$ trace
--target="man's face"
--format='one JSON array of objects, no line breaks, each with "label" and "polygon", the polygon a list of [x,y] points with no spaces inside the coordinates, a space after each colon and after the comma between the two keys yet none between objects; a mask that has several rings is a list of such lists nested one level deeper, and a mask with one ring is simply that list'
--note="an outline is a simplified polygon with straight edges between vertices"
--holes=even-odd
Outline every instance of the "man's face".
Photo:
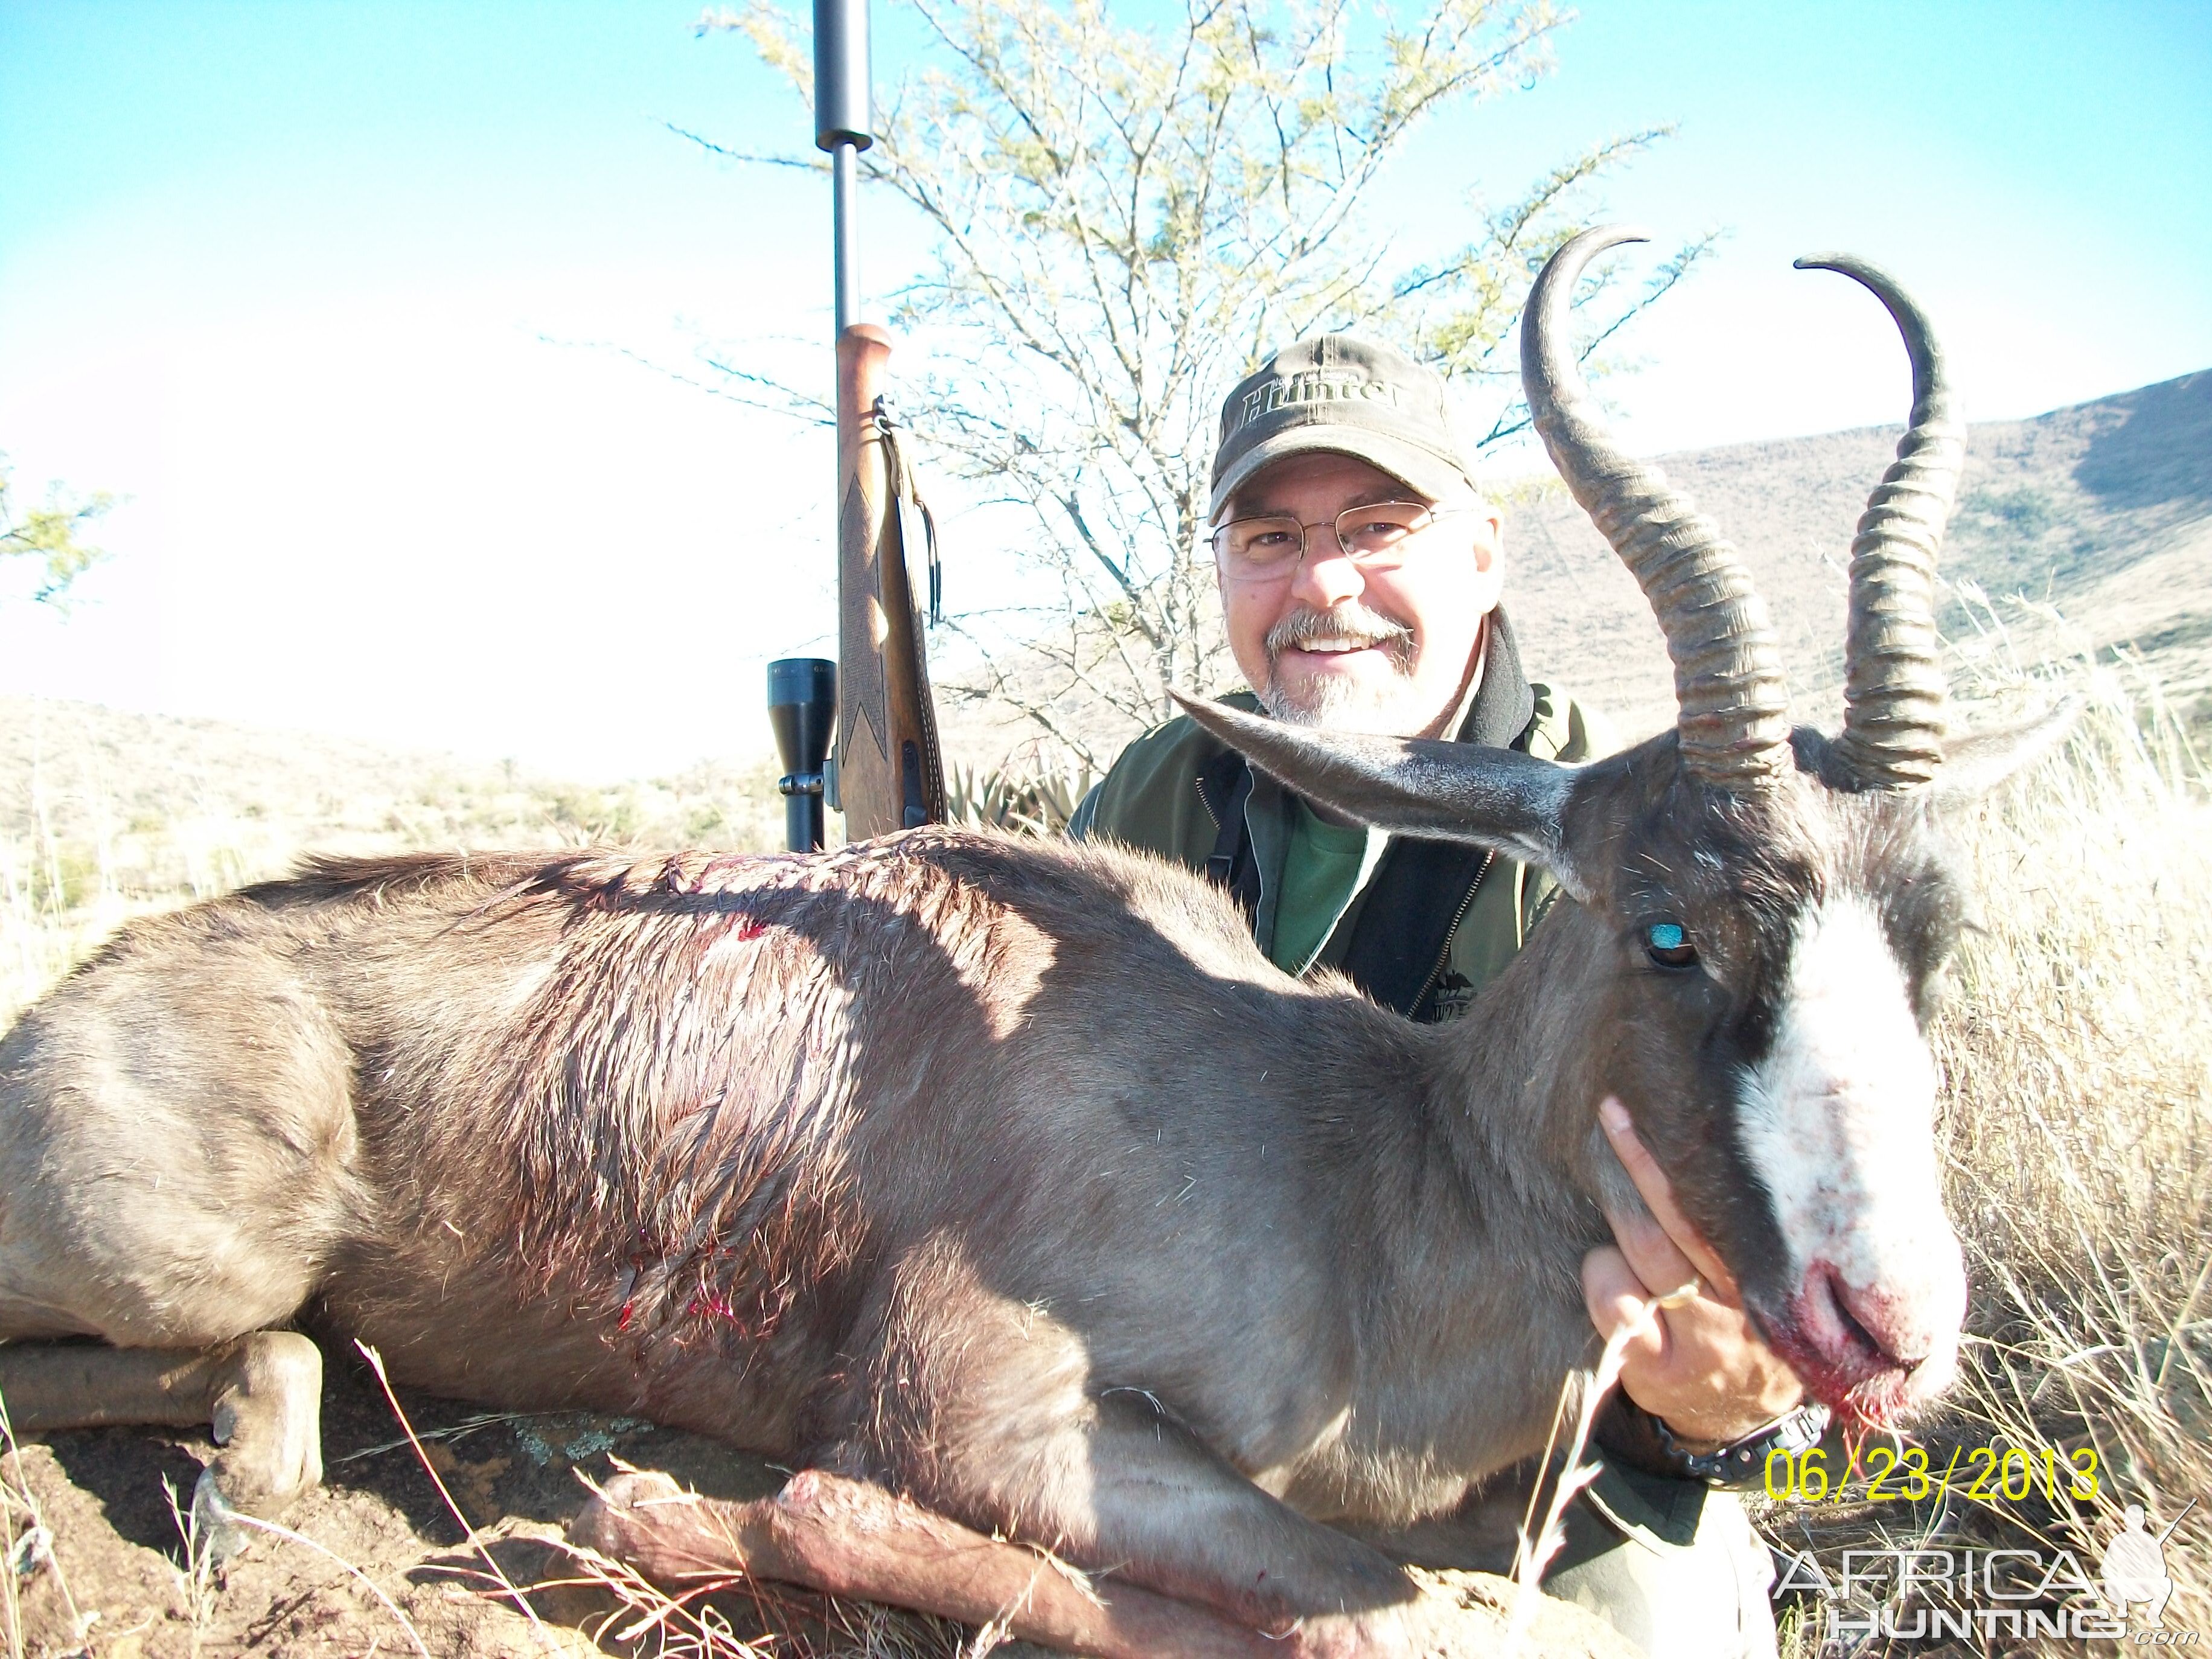
[{"label": "man's face", "polygon": [[1472,510],[1446,513],[1411,539],[1395,568],[1364,568],[1345,556],[1332,531],[1337,516],[1353,507],[1421,499],[1409,486],[1364,461],[1337,453],[1290,457],[1263,470],[1237,492],[1224,520],[1282,514],[1306,526],[1307,554],[1291,571],[1264,582],[1219,581],[1229,642],[1238,665],[1269,713],[1282,720],[1342,730],[1402,736],[1442,736],[1468,686],[1483,618],[1498,601],[1500,574],[1498,516],[1472,496],[1437,505]]}]

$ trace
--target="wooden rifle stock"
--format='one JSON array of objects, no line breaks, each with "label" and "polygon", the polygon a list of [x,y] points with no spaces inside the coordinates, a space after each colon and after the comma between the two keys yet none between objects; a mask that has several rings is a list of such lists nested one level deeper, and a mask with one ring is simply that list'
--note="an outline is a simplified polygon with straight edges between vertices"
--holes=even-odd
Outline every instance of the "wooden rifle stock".
[{"label": "wooden rifle stock", "polygon": [[837,798],[851,839],[861,839],[945,817],[945,788],[912,557],[899,495],[909,487],[878,399],[890,346],[883,330],[858,323],[841,331],[836,346],[840,508],[839,527],[840,689],[836,768]]}]

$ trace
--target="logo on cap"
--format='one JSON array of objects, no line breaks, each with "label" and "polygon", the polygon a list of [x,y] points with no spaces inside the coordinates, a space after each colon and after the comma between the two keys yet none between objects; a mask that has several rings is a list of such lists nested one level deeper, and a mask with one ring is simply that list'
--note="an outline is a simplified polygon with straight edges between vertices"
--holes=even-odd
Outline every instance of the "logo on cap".
[{"label": "logo on cap", "polygon": [[1241,400],[1234,431],[1276,410],[1292,404],[1337,402],[1382,401],[1396,407],[1401,402],[1399,386],[1381,379],[1329,375],[1320,370],[1305,370],[1251,389]]}]

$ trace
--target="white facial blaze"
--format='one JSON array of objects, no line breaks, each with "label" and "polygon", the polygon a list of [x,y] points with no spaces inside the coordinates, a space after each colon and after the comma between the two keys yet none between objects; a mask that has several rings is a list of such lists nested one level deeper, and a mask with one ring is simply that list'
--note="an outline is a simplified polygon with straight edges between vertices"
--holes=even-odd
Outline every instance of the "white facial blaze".
[{"label": "white facial blaze", "polygon": [[1905,969],[1889,945],[1873,905],[1862,896],[1847,895],[1804,910],[1797,924],[1771,1051],[1744,1082],[1740,1127],[1744,1153],[1771,1190],[1788,1259],[1788,1284],[1802,1290],[1826,1263],[1856,1317],[1886,1349],[1931,1362],[1915,1387],[1938,1388],[1948,1375],[1966,1295],[1960,1251],[1942,1211],[1932,1123],[1936,1079],[1933,1059],[1914,1019]]}]

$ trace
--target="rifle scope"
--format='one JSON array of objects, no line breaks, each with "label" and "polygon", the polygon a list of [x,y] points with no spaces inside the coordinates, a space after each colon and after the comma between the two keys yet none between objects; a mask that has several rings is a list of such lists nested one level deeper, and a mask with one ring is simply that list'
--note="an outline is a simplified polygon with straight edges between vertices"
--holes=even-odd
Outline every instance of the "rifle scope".
[{"label": "rifle scope", "polygon": [[836,715],[836,664],[817,657],[775,659],[768,665],[768,695],[769,718],[785,772],[778,785],[787,806],[787,848],[802,852],[820,850],[824,838],[823,772]]}]

